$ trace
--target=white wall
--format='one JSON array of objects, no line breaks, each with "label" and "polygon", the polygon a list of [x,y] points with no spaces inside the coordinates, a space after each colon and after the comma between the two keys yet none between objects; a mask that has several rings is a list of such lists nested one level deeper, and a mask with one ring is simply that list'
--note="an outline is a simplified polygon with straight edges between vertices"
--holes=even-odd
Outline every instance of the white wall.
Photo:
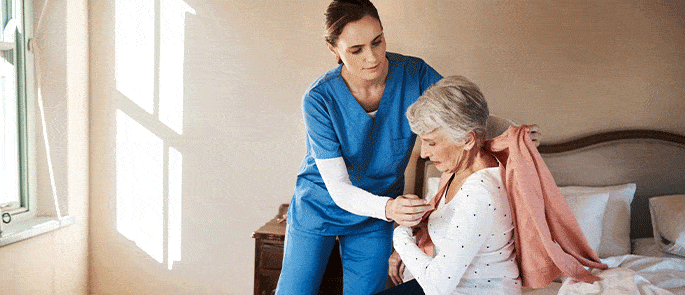
[{"label": "white wall", "polygon": [[[117,11],[127,0],[94,0],[90,2],[91,82],[90,169],[91,173],[90,270],[91,293],[100,294],[143,293],[147,294],[192,293],[248,294],[252,293],[254,243],[249,234],[274,216],[279,204],[289,202],[299,164],[304,154],[304,132],[300,106],[302,93],[314,79],[336,65],[322,38],[323,12],[329,1],[211,0],[161,1],[146,14],[144,9]],[[684,100],[685,44],[684,4],[658,1],[586,1],[569,5],[566,1],[377,1],[390,50],[420,56],[444,75],[463,74],[481,85],[494,113],[524,123],[538,123],[548,143],[598,130],[625,128],[651,128],[685,134]],[[140,14],[140,25],[122,30]],[[175,242],[176,221],[180,220],[180,243]],[[141,226],[125,223],[135,217],[144,219]],[[179,26],[171,36],[165,31],[166,26]],[[125,48],[138,48],[135,55],[125,53]],[[180,262],[173,257],[180,248]],[[133,214],[141,205],[146,210]]]},{"label": "white wall", "polygon": [[[88,126],[88,43],[87,2],[82,0],[54,0],[48,2],[41,26],[35,31],[36,43],[40,48],[40,59],[35,61],[40,70],[39,79],[44,102],[46,128],[54,171],[56,192],[61,201],[60,206],[62,214],[75,217],[75,223],[67,227],[0,248],[0,264],[3,270],[0,279],[0,294],[88,294],[88,223],[89,217]],[[36,155],[39,203],[39,215],[55,216],[45,146],[40,117],[36,111]],[[34,0],[35,25],[46,2]]]}]

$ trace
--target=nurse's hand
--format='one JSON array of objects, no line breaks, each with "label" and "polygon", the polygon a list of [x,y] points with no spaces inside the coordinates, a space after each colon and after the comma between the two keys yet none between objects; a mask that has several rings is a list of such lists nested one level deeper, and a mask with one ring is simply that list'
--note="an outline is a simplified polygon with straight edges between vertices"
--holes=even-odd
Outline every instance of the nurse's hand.
[{"label": "nurse's hand", "polygon": [[539,132],[539,127],[536,125],[531,125],[528,129],[529,134],[532,141],[535,145],[537,147],[539,146],[542,139],[542,135],[540,131]]},{"label": "nurse's hand", "polygon": [[425,212],[431,209],[431,206],[427,204],[426,200],[422,199],[415,195],[404,195],[398,197],[395,199],[390,199],[386,204],[385,212],[386,214],[386,218],[394,221],[401,225],[409,227],[417,225],[421,220]]},{"label": "nurse's hand", "polygon": [[397,252],[393,250],[393,252],[390,257],[388,263],[389,261],[389,269],[388,273],[392,281],[396,285],[400,285],[403,281],[403,276],[405,265]]}]

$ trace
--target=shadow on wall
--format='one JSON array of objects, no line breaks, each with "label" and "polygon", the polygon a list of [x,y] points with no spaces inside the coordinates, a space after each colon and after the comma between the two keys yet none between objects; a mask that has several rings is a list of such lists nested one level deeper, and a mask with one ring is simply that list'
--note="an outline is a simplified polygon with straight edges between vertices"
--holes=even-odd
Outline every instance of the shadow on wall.
[{"label": "shadow on wall", "polygon": [[181,0],[134,1],[116,0],[115,5],[115,42],[114,46],[116,90],[116,164],[116,225],[117,231],[158,262],[166,265],[170,271],[174,263],[181,261],[183,155],[174,143],[178,143],[183,134],[184,84],[184,61],[186,14],[196,14],[194,9]]}]

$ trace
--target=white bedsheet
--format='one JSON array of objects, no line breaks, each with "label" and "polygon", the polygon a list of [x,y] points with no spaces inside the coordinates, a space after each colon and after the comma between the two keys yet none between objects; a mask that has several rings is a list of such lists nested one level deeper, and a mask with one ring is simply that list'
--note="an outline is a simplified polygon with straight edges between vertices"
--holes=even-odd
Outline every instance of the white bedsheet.
[{"label": "white bedsheet", "polygon": [[621,255],[601,260],[611,268],[607,270],[594,270],[593,273],[604,279],[592,284],[577,282],[567,278],[561,283],[554,283],[546,288],[534,290],[526,288],[523,293],[527,295],[550,294],[652,294],[658,295],[665,294],[685,294],[685,258],[652,257],[637,255]]}]

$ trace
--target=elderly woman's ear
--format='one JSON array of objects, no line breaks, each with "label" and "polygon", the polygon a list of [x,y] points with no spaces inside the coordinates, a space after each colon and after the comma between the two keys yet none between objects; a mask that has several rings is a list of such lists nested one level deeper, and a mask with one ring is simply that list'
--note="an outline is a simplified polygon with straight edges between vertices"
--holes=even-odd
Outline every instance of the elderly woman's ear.
[{"label": "elderly woman's ear", "polygon": [[467,134],[465,143],[464,144],[464,149],[469,150],[473,149],[474,147],[478,147],[478,141],[474,131],[472,131]]}]

